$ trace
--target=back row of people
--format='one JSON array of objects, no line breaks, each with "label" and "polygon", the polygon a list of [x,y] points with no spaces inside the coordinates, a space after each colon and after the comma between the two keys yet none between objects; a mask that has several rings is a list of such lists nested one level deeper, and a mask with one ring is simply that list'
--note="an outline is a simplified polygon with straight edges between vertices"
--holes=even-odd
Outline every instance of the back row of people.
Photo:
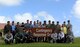
[{"label": "back row of people", "polygon": [[10,21],[7,22],[7,26],[6,24],[4,28],[4,33],[6,33],[8,29],[12,31],[13,32],[19,27],[23,27],[27,29],[28,28],[52,28],[56,30],[56,31],[60,29],[62,27],[66,27],[69,31],[69,29],[72,30],[72,26],[70,22],[70,20],[68,20],[68,24],[66,24],[65,20],[61,26],[59,23],[59,21],[57,21],[56,25],[54,21],[52,21],[52,24],[50,20],[48,21],[48,25],[46,21],[43,22],[43,25],[42,22],[41,23],[38,19],[37,22],[35,20],[32,25],[32,21],[29,22],[29,20],[27,20],[27,23],[22,22],[22,23],[21,25],[18,21],[17,23],[16,26],[13,20],[11,25]]}]

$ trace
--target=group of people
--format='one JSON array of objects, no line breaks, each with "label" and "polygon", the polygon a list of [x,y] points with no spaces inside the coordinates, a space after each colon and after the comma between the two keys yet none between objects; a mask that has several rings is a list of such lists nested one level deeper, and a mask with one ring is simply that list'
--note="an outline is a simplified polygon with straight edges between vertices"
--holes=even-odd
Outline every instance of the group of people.
[{"label": "group of people", "polygon": [[32,21],[27,20],[27,23],[22,22],[22,23],[21,25],[18,21],[16,25],[14,21],[13,20],[11,24],[10,21],[7,21],[7,23],[4,28],[4,35],[5,35],[4,39],[6,44],[15,43],[13,42],[18,43],[25,43],[36,42],[36,39],[38,38],[34,38],[33,34],[30,30],[29,32],[28,29],[33,28],[51,28],[52,29],[52,33],[46,37],[42,37],[44,38],[42,40],[47,42],[56,43],[69,43],[74,41],[74,38],[72,30],[72,26],[69,19],[67,22],[69,23],[66,24],[65,20],[61,26],[59,23],[59,21],[57,21],[56,25],[54,21],[51,22],[49,19],[48,24],[45,20],[43,23],[40,21],[39,20],[35,21],[32,23]]}]

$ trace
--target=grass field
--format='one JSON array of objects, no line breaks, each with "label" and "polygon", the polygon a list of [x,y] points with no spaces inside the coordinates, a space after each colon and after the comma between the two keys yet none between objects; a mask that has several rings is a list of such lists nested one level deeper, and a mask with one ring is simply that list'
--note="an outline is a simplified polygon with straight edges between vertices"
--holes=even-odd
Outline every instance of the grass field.
[{"label": "grass field", "polygon": [[57,43],[59,44],[47,43],[38,42],[34,43],[29,43],[19,44],[15,44],[7,45],[2,41],[0,41],[0,47],[80,47],[80,38],[76,38],[73,44],[61,44]]}]

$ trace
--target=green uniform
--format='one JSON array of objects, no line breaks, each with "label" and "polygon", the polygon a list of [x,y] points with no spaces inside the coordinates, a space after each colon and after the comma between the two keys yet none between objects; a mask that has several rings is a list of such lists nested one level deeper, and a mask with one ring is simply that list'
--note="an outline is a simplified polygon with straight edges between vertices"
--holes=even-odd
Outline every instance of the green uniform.
[{"label": "green uniform", "polygon": [[51,28],[51,24],[49,24],[48,23],[47,28]]},{"label": "green uniform", "polygon": [[55,31],[58,33],[61,29],[60,25],[56,25]]}]

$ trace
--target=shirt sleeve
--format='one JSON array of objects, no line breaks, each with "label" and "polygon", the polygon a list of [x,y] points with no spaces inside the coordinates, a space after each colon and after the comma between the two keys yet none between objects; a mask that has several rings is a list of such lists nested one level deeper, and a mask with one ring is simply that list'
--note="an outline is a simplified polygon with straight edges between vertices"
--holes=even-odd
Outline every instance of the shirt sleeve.
[{"label": "shirt sleeve", "polygon": [[61,38],[64,38],[64,34],[65,33],[61,32],[62,36],[61,34]]},{"label": "shirt sleeve", "polygon": [[8,40],[7,35],[6,33],[4,39]]},{"label": "shirt sleeve", "polygon": [[13,35],[11,33],[11,37],[9,38],[10,40],[13,39]]}]

